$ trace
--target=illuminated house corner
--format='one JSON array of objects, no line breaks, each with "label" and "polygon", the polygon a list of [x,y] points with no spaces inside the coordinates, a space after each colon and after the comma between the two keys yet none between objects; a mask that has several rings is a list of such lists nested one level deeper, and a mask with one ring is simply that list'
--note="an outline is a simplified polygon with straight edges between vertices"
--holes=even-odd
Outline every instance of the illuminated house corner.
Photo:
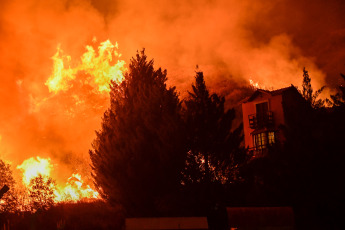
[{"label": "illuminated house corner", "polygon": [[286,118],[286,114],[287,110],[292,111],[301,109],[305,104],[303,103],[304,99],[295,87],[292,85],[289,87],[271,91],[261,89],[257,89],[251,96],[242,102],[243,123],[244,131],[245,147],[248,147],[250,153],[254,157],[261,157],[265,155],[269,147],[277,144],[278,143],[283,144],[285,140],[281,127],[287,125]]}]

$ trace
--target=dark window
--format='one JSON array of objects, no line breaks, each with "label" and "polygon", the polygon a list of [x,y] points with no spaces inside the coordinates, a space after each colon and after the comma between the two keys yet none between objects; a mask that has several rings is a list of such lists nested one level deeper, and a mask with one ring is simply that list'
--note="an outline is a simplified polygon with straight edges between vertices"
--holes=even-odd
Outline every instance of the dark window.
[{"label": "dark window", "polygon": [[259,129],[265,127],[269,125],[268,106],[268,102],[266,102],[262,103],[256,104],[256,127],[254,128]]},{"label": "dark window", "polygon": [[267,114],[268,110],[268,102],[266,102],[262,103],[256,104],[256,112],[257,116],[265,116]]}]

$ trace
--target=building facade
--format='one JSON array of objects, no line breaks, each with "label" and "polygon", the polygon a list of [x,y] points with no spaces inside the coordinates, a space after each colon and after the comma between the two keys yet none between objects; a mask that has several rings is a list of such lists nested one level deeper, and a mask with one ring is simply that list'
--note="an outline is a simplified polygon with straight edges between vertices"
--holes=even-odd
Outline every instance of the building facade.
[{"label": "building facade", "polygon": [[279,143],[284,143],[285,138],[281,128],[282,126],[286,125],[286,114],[287,110],[293,111],[298,109],[302,106],[304,99],[295,87],[292,85],[289,87],[271,91],[261,89],[257,89],[253,94],[242,103],[243,123],[244,131],[245,145],[253,155],[253,157],[258,157],[263,156],[269,147]]}]

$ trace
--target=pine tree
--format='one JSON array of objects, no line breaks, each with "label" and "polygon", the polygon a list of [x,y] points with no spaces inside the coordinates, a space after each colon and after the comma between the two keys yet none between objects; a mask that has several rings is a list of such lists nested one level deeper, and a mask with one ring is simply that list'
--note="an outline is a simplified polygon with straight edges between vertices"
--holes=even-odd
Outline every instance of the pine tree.
[{"label": "pine tree", "polygon": [[104,114],[101,131],[97,132],[97,137],[93,143],[93,149],[89,151],[92,162],[94,181],[102,196],[112,204],[120,204],[128,216],[156,215],[159,211],[159,203],[163,197],[180,186],[180,173],[183,167],[185,151],[183,124],[180,114],[181,106],[175,87],[167,88],[166,84],[167,78],[167,72],[160,69],[155,70],[153,66],[153,60],[148,61],[143,49],[142,53],[137,53],[136,57],[131,59],[129,70],[125,75],[125,80],[121,84],[112,83],[110,95],[111,99],[111,106]]},{"label": "pine tree", "polygon": [[235,117],[235,109],[225,110],[224,105],[225,101],[224,97],[220,97],[216,94],[210,95],[204,80],[203,72],[196,72],[195,82],[192,86],[193,91],[189,93],[189,97],[185,102],[186,108],[185,117],[189,132],[188,134],[189,152],[186,164],[186,169],[184,173],[186,182],[199,182],[208,183],[217,181],[223,183],[231,181],[233,171],[236,166],[237,158],[240,151],[239,147],[242,139],[242,127],[240,126],[232,132],[232,123]]},{"label": "pine tree", "polygon": [[[340,92],[336,93],[338,94],[332,95],[331,96],[332,102],[329,104],[332,104],[334,106],[340,106],[344,107],[345,103],[345,86],[341,85],[338,86]],[[343,80],[345,80],[345,76],[344,74],[340,74]]]},{"label": "pine tree", "polygon": [[325,101],[321,99],[317,99],[322,92],[324,90],[325,86],[322,87],[314,93],[313,89],[311,85],[311,78],[309,75],[308,71],[304,68],[303,69],[303,74],[302,91],[301,93],[302,95],[308,103],[310,103],[314,108],[318,108],[324,106],[324,103]]}]

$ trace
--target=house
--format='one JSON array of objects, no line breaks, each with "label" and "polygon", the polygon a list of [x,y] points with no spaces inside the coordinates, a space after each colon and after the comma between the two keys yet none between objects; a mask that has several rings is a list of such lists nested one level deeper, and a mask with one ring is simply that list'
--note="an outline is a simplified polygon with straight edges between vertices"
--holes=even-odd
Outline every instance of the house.
[{"label": "house", "polygon": [[260,89],[257,89],[250,97],[243,101],[242,105],[243,121],[245,145],[253,155],[253,157],[259,157],[265,155],[269,146],[275,145],[277,143],[284,143],[285,139],[284,135],[280,127],[287,125],[286,114],[289,111],[299,111],[305,104],[305,100],[294,86],[292,85],[288,87],[272,91]]}]

